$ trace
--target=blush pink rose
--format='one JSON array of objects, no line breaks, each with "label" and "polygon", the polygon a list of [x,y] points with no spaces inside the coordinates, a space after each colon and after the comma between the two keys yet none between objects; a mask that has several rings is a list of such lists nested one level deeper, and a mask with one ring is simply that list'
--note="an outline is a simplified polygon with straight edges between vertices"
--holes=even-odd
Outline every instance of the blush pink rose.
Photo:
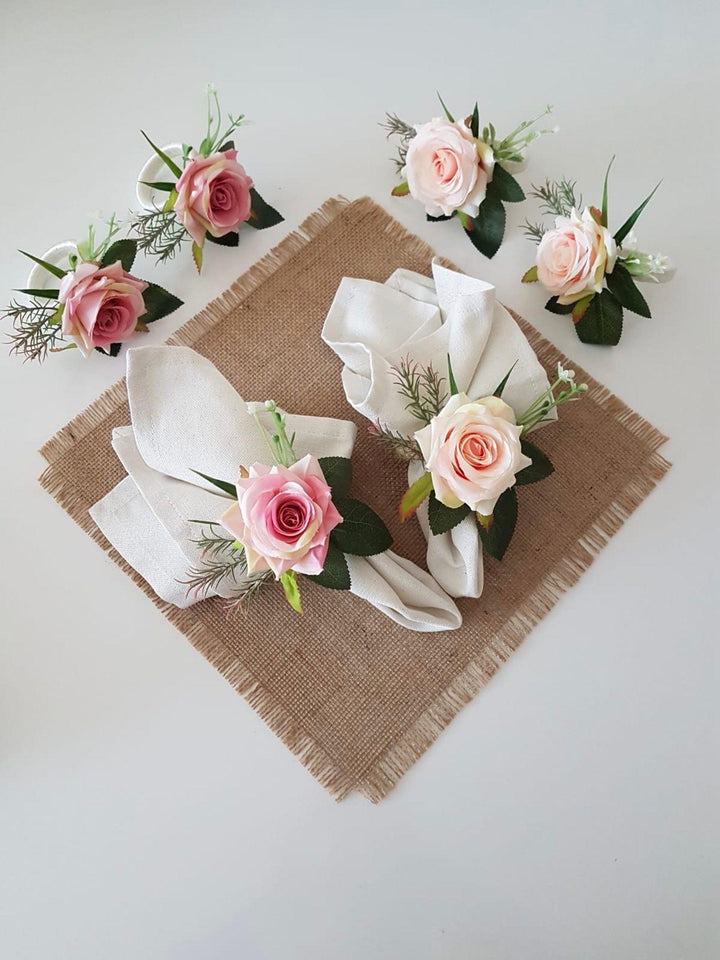
[{"label": "blush pink rose", "polygon": [[463,393],[451,397],[441,412],[424,428],[415,434],[423,455],[427,469],[431,474],[435,496],[446,506],[453,508],[466,504],[475,512],[487,516],[491,514],[500,495],[515,483],[515,474],[532,463],[522,452],[520,443],[521,427],[516,425],[513,409],[497,397],[487,397],[473,403]]},{"label": "blush pink rose", "polygon": [[248,573],[271,569],[277,579],[289,570],[315,576],[322,571],[327,554],[330,533],[343,519],[331,500],[331,492],[317,460],[308,455],[289,467],[279,465],[269,466],[257,463],[250,468],[249,475],[237,481],[238,501],[222,516],[220,523],[244,546]]},{"label": "blush pink rose", "polygon": [[249,219],[251,212],[251,197],[250,192],[253,182],[236,159],[237,153],[233,148],[205,157],[200,156],[189,159],[175,188],[178,195],[174,207],[175,214],[197,245],[202,246],[207,232],[216,237],[221,237],[236,229],[242,223]]},{"label": "blush pink rose", "polygon": [[587,207],[580,218],[573,208],[570,218],[556,217],[556,228],[545,233],[538,246],[536,258],[538,279],[551,294],[558,297],[559,304],[571,304],[593,292],[601,292],[605,273],[612,272],[617,256],[617,247],[608,229],[595,221],[590,211]]},{"label": "blush pink rose", "polygon": [[415,126],[416,134],[410,142],[406,157],[405,174],[411,196],[425,206],[426,213],[432,216],[450,216],[456,209],[473,217],[478,216],[479,206],[485,198],[487,184],[492,178],[494,163],[493,153],[489,146],[477,140],[463,123],[434,119],[428,123]]},{"label": "blush pink rose", "polygon": [[127,341],[134,336],[139,318],[147,312],[142,294],[149,285],[124,271],[121,262],[117,262],[103,268],[92,262],[81,262],[75,271],[67,274],[62,278],[59,289],[59,301],[64,304],[62,319],[62,333],[73,338],[84,356],[88,357],[95,347],[107,348],[114,343]]}]

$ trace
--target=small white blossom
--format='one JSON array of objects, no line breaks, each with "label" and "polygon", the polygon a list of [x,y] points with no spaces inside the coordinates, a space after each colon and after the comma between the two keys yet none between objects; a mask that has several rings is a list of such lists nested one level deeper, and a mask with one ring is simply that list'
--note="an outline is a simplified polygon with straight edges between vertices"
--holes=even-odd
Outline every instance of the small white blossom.
[{"label": "small white blossom", "polygon": [[571,384],[574,379],[575,375],[575,370],[565,369],[559,361],[557,367],[557,379]]}]

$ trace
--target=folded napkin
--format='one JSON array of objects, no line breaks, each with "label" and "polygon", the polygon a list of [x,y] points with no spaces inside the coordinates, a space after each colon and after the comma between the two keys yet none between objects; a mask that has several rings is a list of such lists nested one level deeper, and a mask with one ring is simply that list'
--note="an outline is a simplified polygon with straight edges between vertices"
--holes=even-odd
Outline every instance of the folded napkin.
[{"label": "folded napkin", "polygon": [[[218,521],[229,501],[193,470],[233,483],[241,465],[270,461],[267,446],[245,401],[209,361],[188,347],[136,347],[127,352],[127,387],[132,425],[113,430],[112,445],[129,476],[90,509],[90,515],[112,545],[164,600],[178,607],[188,607],[198,599],[188,595],[185,582],[190,568],[198,565],[202,551],[195,542],[201,529],[193,520]],[[369,558],[347,556],[352,592],[404,627],[423,632],[454,629],[462,623],[458,608],[427,573],[390,551]],[[353,423],[335,419],[285,414],[288,435],[295,434],[294,447],[298,457],[351,457],[356,430]],[[216,594],[232,597],[236,583],[219,584]]]},{"label": "folded napkin", "polygon": [[[325,321],[322,337],[343,361],[342,381],[349,403],[364,416],[404,435],[412,435],[424,425],[406,410],[406,400],[399,394],[392,368],[406,358],[425,366],[431,363],[438,372],[446,376],[448,354],[459,391],[474,399],[492,394],[514,363],[514,368],[502,397],[519,414],[549,387],[548,379],[530,344],[507,310],[496,299],[493,285],[447,269],[433,261],[432,278],[400,268],[383,284],[363,279],[343,278]],[[474,517],[468,516],[448,534],[430,535],[426,502],[418,511],[419,522],[428,541],[427,561],[430,572],[449,595],[479,597],[483,588],[482,552]],[[410,484],[425,471],[418,460],[409,465],[408,478]]]}]

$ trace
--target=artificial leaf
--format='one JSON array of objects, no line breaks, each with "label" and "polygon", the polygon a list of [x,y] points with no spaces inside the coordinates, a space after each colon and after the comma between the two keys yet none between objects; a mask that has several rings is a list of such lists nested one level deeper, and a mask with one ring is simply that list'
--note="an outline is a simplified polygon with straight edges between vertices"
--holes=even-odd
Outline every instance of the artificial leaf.
[{"label": "artificial leaf", "polygon": [[137,252],[137,244],[135,240],[127,238],[116,241],[110,245],[100,261],[101,267],[106,267],[120,260],[120,262],[124,271],[129,272],[132,268]]},{"label": "artificial leaf", "polygon": [[509,487],[500,497],[496,503],[492,515],[482,521],[478,517],[478,529],[484,550],[491,556],[498,560],[502,560],[512,537],[515,528],[517,517],[517,497],[514,487]]},{"label": "artificial leaf", "polygon": [[191,471],[230,496],[233,500],[237,500],[237,489],[235,485],[212,477],[191,468]]},{"label": "artificial leaf", "polygon": [[250,190],[251,200],[251,213],[247,224],[259,230],[268,228],[283,222],[284,218],[273,207],[266,203],[253,186]]},{"label": "artificial leaf", "polygon": [[546,478],[554,472],[554,468],[552,463],[545,453],[532,443],[523,437],[521,440],[521,452],[532,460],[531,464],[516,474],[516,485],[522,485],[536,482]]},{"label": "artificial leaf", "polygon": [[450,123],[455,123],[454,118],[449,111],[442,98],[439,92],[436,91],[437,95],[442,107],[446,117]]},{"label": "artificial leaf", "polygon": [[239,244],[239,235],[237,231],[232,231],[220,237],[215,237],[207,231],[206,236],[206,240],[215,244],[227,247],[237,247]]},{"label": "artificial leaf", "polygon": [[165,317],[183,305],[183,301],[173,295],[163,288],[150,282],[142,294],[146,309],[141,318],[143,323],[148,324]]},{"label": "artificial leaf", "polygon": [[144,185],[156,190],[170,193],[174,190],[176,185],[175,182],[165,181],[139,181]]},{"label": "artificial leaf", "polygon": [[293,570],[289,570],[280,575],[280,582],[284,590],[286,598],[292,609],[299,613],[302,613],[300,594],[297,578],[297,573]]},{"label": "artificial leaf", "polygon": [[192,246],[192,256],[198,273],[202,272],[201,271],[203,259],[203,251],[202,247],[198,245],[194,240]]},{"label": "artificial leaf", "polygon": [[352,476],[352,463],[350,459],[341,457],[325,457],[317,459],[327,483],[330,487],[333,499],[346,498],[349,493]]},{"label": "artificial leaf", "polygon": [[59,299],[59,289],[29,288],[17,288],[16,292],[22,293],[34,297],[50,299]]},{"label": "artificial leaf", "polygon": [[400,502],[398,511],[400,521],[403,522],[409,517],[414,514],[422,502],[429,496],[433,489],[432,478],[430,472],[426,472],[412,484],[403,496]]},{"label": "artificial leaf", "polygon": [[170,213],[174,211],[175,204],[178,198],[178,192],[173,188],[166,201],[162,208],[162,212],[166,213]]},{"label": "artificial leaf", "polygon": [[429,214],[426,214],[426,220],[429,222],[439,222],[451,220],[455,214],[455,212],[449,215],[445,215],[433,216]]},{"label": "artificial leaf", "polygon": [[589,344],[614,345],[618,343],[622,332],[623,318],[623,311],[620,303],[611,291],[603,289],[599,295],[594,296],[583,316],[575,325],[575,329],[580,340]]},{"label": "artificial leaf", "polygon": [[602,197],[601,220],[601,225],[607,227],[608,221],[608,185],[609,175],[616,155],[613,155],[607,168],[604,180]]},{"label": "artificial leaf", "polygon": [[466,232],[474,246],[484,255],[489,258],[493,257],[501,245],[504,235],[506,218],[503,204],[495,194],[488,194],[480,205],[477,217],[473,218],[463,213],[459,213],[459,217]]},{"label": "artificial leaf", "polygon": [[517,358],[516,360],[512,365],[493,393],[494,396],[501,398],[503,392],[506,385],[514,369],[518,362]]},{"label": "artificial leaf", "polygon": [[527,270],[523,276],[521,282],[524,283],[532,283],[538,281],[538,270],[537,265],[535,265]]},{"label": "artificial leaf", "polygon": [[308,579],[313,581],[326,588],[342,590],[350,590],[351,580],[346,559],[342,551],[330,541],[322,572],[317,575],[306,575]]},{"label": "artificial leaf", "polygon": [[571,313],[573,321],[577,323],[581,320],[585,312],[588,308],[591,302],[596,295],[597,294],[593,293],[577,301],[573,304]]},{"label": "artificial leaf", "polygon": [[571,314],[574,306],[574,304],[560,304],[556,295],[547,301],[545,305],[545,309],[552,313],[562,315]]},{"label": "artificial leaf", "polygon": [[99,352],[107,356],[113,357],[117,357],[122,347],[122,343],[114,343],[110,345],[109,350],[101,347],[94,348]]},{"label": "artificial leaf", "polygon": [[428,516],[430,529],[433,535],[439,535],[447,532],[454,528],[467,516],[471,513],[471,509],[466,503],[456,508],[448,507],[439,501],[434,492],[431,492],[428,504]]},{"label": "artificial leaf", "polygon": [[234,140],[230,140],[226,141],[223,145],[218,148],[218,152],[224,152],[228,150],[235,149]]},{"label": "artificial leaf", "polygon": [[62,279],[68,272],[44,260],[22,250],[19,250],[19,252],[41,266],[57,278]]},{"label": "artificial leaf", "polygon": [[459,392],[456,381],[454,375],[452,367],[451,359],[449,353],[447,355],[448,377],[448,382],[451,396],[456,396]]},{"label": "artificial leaf", "polygon": [[648,304],[638,288],[629,272],[622,262],[617,260],[612,272],[606,275],[606,282],[609,289],[615,296],[622,306],[643,317],[650,318],[651,314]]},{"label": "artificial leaf", "polygon": [[623,241],[633,227],[635,223],[659,187],[661,180],[642,203],[631,215],[614,235],[614,239],[619,246]]},{"label": "artificial leaf", "polygon": [[516,179],[501,166],[496,163],[493,170],[493,176],[487,187],[487,192],[495,195],[501,200],[508,202],[519,202],[525,200],[525,194]]},{"label": "artificial leaf", "polygon": [[390,195],[397,197],[403,197],[409,195],[409,186],[407,182],[404,182],[394,187]]},{"label": "artificial leaf", "polygon": [[143,136],[155,152],[178,179],[182,176],[182,169],[166,154],[152,142],[145,132],[141,131]]},{"label": "artificial leaf", "polygon": [[202,156],[205,157],[209,156],[211,147],[212,145],[212,141],[209,137],[205,137],[201,142],[198,149],[198,153]]},{"label": "artificial leaf", "polygon": [[333,502],[343,518],[343,522],[333,529],[330,540],[345,553],[361,556],[371,556],[382,552],[389,548],[392,543],[392,538],[382,519],[366,504],[350,498],[334,498]]},{"label": "artificial leaf", "polygon": [[478,138],[479,134],[479,110],[477,101],[476,101],[470,121],[469,125],[472,133],[475,138]]}]

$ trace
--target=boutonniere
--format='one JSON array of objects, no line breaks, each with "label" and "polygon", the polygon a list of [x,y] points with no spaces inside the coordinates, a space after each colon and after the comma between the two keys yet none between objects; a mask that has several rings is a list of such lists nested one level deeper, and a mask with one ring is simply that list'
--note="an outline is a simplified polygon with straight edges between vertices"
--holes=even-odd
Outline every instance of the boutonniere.
[{"label": "boutonniere", "polygon": [[588,344],[616,345],[622,334],[624,308],[646,318],[651,318],[650,308],[635,282],[664,282],[672,277],[674,269],[666,256],[640,252],[633,228],[636,222],[658,188],[659,184],[614,233],[609,229],[608,210],[608,179],[614,157],[605,175],[601,207],[583,205],[582,196],[576,194],[576,184],[566,179],[545,182],[542,187],[533,187],[531,195],[539,199],[542,211],[556,217],[554,229],[546,229],[543,224],[526,222],[525,234],[538,243],[535,265],[521,279],[526,283],[539,281],[551,295],[544,307],[553,314],[571,314],[579,340]]},{"label": "boutonniere", "polygon": [[428,221],[446,220],[457,217],[473,245],[488,258],[493,258],[504,238],[506,216],[504,203],[523,201],[526,195],[510,171],[522,168],[527,147],[544,133],[557,131],[532,129],[534,125],[553,110],[550,106],[537,118],[522,123],[502,140],[491,123],[480,128],[478,103],[464,120],[456,120],[439,97],[445,116],[423,124],[411,125],[390,114],[383,125],[389,134],[399,136],[397,167],[403,182],[392,190],[392,196],[410,196],[424,205]]},{"label": "boutonniere", "polygon": [[548,414],[564,403],[578,399],[587,389],[586,384],[574,384],[574,371],[564,369],[558,364],[556,380],[527,409],[518,412],[502,400],[502,394],[512,374],[512,367],[492,395],[473,400],[457,390],[448,357],[449,399],[444,386],[445,382],[432,367],[425,367],[406,361],[396,369],[396,383],[417,418],[426,424],[411,437],[386,437],[394,444],[404,438],[406,456],[408,444],[414,444],[426,470],[406,491],[399,505],[399,519],[404,522],[427,499],[430,532],[434,535],[446,534],[469,516],[474,516],[483,549],[499,561],[504,556],[515,529],[518,510],[516,486],[541,481],[555,470],[548,456],[527,439],[527,435],[548,419]]},{"label": "boutonniere", "polygon": [[182,305],[182,301],[158,285],[142,280],[131,273],[137,250],[137,241],[128,238],[112,240],[121,231],[113,215],[108,222],[106,237],[98,242],[93,226],[89,228],[87,241],[76,244],[69,242],[57,246],[42,258],[20,251],[36,264],[30,276],[27,287],[16,291],[24,296],[23,300],[13,300],[0,314],[12,321],[14,332],[10,336],[11,352],[32,360],[43,361],[49,352],[58,352],[77,347],[86,358],[94,351],[115,357],[123,344],[132,339],[136,333],[147,331],[149,324],[168,315]]},{"label": "boutonniere", "polygon": [[273,226],[283,221],[283,217],[260,197],[251,178],[238,161],[232,134],[246,121],[243,115],[228,115],[228,124],[224,127],[216,90],[211,85],[208,89],[207,130],[197,149],[186,143],[169,145],[161,149],[143,132],[155,155],[145,164],[138,181],[138,198],[145,210],[133,216],[132,227],[138,237],[139,248],[163,262],[172,259],[184,241],[192,240],[192,254],[197,270],[201,271],[205,241],[232,247],[239,245],[239,228],[244,222],[258,230]]},{"label": "boutonniere", "polygon": [[393,539],[380,517],[367,505],[349,497],[352,472],[351,460],[343,457],[296,457],[293,437],[288,437],[284,416],[270,400],[259,408],[270,413],[274,424],[273,433],[267,431],[256,413],[255,419],[272,455],[272,462],[240,467],[240,475],[234,485],[194,471],[235,501],[219,518],[203,522],[197,543],[203,550],[203,562],[190,572],[186,586],[195,599],[204,597],[221,582],[237,584],[232,601],[237,605],[256,595],[262,587],[278,580],[292,609],[302,613],[299,574],[329,589],[350,590],[352,581],[345,554],[361,557],[380,555],[390,547]]}]

